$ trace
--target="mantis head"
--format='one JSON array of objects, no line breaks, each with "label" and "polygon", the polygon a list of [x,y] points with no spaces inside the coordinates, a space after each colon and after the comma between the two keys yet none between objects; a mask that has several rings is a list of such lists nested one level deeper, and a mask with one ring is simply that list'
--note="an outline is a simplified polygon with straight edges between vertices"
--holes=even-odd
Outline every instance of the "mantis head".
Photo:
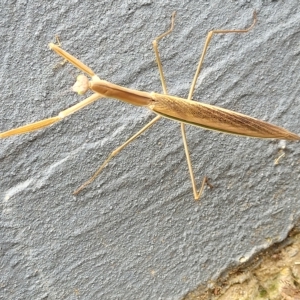
[{"label": "mantis head", "polygon": [[81,74],[80,76],[79,74],[75,83],[72,87],[72,90],[80,95],[82,95],[84,94],[88,91],[89,87],[89,80],[85,75]]}]

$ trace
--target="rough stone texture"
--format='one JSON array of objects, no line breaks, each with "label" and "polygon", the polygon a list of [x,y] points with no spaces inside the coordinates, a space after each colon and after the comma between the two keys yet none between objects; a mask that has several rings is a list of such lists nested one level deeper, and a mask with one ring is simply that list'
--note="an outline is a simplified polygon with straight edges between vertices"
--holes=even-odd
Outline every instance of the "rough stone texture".
[{"label": "rough stone texture", "polygon": [[[283,239],[299,218],[299,186],[300,152],[299,143],[287,142],[284,157],[276,167],[273,160],[278,156],[279,141],[253,139],[226,135],[189,126],[187,133],[197,182],[206,174],[215,188],[206,190],[200,202],[194,202],[178,124],[169,120],[162,120],[119,154],[87,190],[75,197],[71,193],[91,175],[111,151],[140,129],[153,115],[146,110],[105,98],[54,126],[37,132],[0,141],[0,177],[1,212],[0,227],[1,255],[0,298],[7,299],[179,299],[199,285],[217,277],[225,269],[247,259],[258,250]],[[62,1],[38,2],[2,0],[0,12],[1,43],[0,92],[1,97],[0,130],[5,130],[54,115],[84,98],[73,94],[70,89],[79,72],[68,64],[60,68],[54,68],[60,59],[46,47],[57,33],[64,47],[94,69],[101,78],[135,89],[160,92],[161,88],[152,48],[151,41],[168,27],[172,11],[177,10],[175,31],[161,42],[161,53],[170,94],[186,97],[207,32],[213,28],[245,28],[251,24],[253,9],[258,11],[258,25],[248,34],[218,36],[213,39],[193,99],[241,112],[285,127],[293,132],[300,133],[299,71],[300,67],[299,1],[178,1]]]}]

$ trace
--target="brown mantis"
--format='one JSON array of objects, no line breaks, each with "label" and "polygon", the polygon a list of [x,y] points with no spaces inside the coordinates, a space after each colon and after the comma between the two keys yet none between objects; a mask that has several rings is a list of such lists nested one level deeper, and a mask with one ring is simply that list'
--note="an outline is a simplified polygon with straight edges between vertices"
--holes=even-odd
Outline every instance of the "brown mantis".
[{"label": "brown mantis", "polygon": [[230,134],[234,134],[259,138],[273,138],[289,140],[300,140],[299,136],[285,129],[269,123],[232,111],[215,106],[197,102],[191,100],[204,58],[209,44],[214,34],[241,33],[245,33],[251,30],[256,22],[256,12],[254,11],[252,25],[246,29],[230,30],[213,30],[208,33],[199,63],[190,88],[188,98],[184,99],[168,95],[160,57],[158,50],[158,44],[160,40],[172,32],[174,25],[175,12],[172,15],[172,20],[170,29],[156,38],[153,42],[153,46],[159,70],[163,91],[164,94],[151,93],[130,89],[102,80],[88,67],[69,53],[60,48],[61,47],[50,42],[49,47],[57,53],[91,78],[91,81],[84,75],[78,76],[77,80],[72,89],[82,95],[89,90],[94,92],[90,97],[67,109],[60,112],[57,116],[46,119],[0,133],[0,138],[4,138],[15,135],[31,132],[48,126],[59,121],[101,98],[105,97],[114,98],[128,103],[134,105],[146,107],[158,115],[124,143],[113,151],[104,162],[97,170],[92,177],[74,192],[75,195],[93,181],[115,155],[155,123],[162,117],[168,118],[180,122],[183,141],[185,152],[193,189],[194,198],[198,200],[202,194],[205,184],[209,184],[205,176],[200,189],[198,192],[196,185],[187,143],[185,131],[185,123]]}]

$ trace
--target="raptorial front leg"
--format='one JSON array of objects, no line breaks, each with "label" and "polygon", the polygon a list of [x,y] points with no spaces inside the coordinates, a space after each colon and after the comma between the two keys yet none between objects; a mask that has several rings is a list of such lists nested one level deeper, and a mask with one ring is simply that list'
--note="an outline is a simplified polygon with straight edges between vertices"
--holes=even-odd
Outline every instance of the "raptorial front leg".
[{"label": "raptorial front leg", "polygon": [[102,95],[95,93],[93,95],[69,108],[60,112],[57,116],[49,118],[29,124],[16,128],[0,133],[0,138],[6,138],[11,136],[16,135],[27,133],[41,129],[49,126],[55,123],[60,121],[66,117],[72,114],[86,106],[92,103],[102,97],[104,97]]},{"label": "raptorial front leg", "polygon": [[[60,121],[66,117],[72,114],[86,106],[103,97],[101,94],[95,93],[93,95],[69,108],[60,112],[57,116],[45,119],[35,122],[16,128],[0,133],[0,138],[6,138],[11,136],[16,135],[27,133],[47,127],[55,123]],[[56,38],[58,45],[51,43],[49,45],[50,48],[58,54],[65,60],[70,62],[76,67],[86,73],[91,77],[96,76],[94,72],[87,66],[66,51],[60,48],[60,43],[57,37]],[[78,78],[75,86],[74,90],[80,94],[85,93],[88,89],[88,83],[85,88],[82,87],[83,83],[82,78]]]}]

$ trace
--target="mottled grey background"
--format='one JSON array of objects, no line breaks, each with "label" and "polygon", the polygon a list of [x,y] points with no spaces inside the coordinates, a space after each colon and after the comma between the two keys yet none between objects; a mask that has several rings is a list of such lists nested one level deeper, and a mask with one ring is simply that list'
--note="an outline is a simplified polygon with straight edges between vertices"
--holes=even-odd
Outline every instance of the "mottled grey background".
[{"label": "mottled grey background", "polygon": [[[164,119],[120,153],[88,189],[76,197],[71,193],[90,176],[112,150],[136,132],[154,116],[146,110],[113,100],[103,99],[54,126],[26,135],[0,140],[0,182],[1,208],[0,231],[0,299],[179,299],[199,285],[215,278],[223,271],[249,258],[259,250],[283,239],[299,218],[299,191],[300,143],[286,142],[285,157],[274,167],[280,146],[279,141],[253,139],[227,135],[188,126],[187,132],[197,183],[207,174],[215,189],[206,189],[200,202],[194,202],[178,124]],[[253,10],[257,8],[258,22],[253,31],[243,35],[224,35],[213,38],[193,99],[244,113],[285,127],[293,132],[300,133],[299,75],[300,71],[300,12],[298,1],[150,1],[12,1],[2,0],[0,8],[0,93],[1,97],[0,132],[8,129],[51,116],[83,99],[69,90],[79,72],[68,64],[60,68],[53,68],[62,60],[48,49],[47,45],[58,34],[64,47],[94,69],[101,78],[132,88],[162,92],[151,43],[154,38],[168,28],[172,11],[177,10],[175,30],[160,46],[170,95],[186,97],[207,32],[214,28],[245,28],[251,24]]]}]

